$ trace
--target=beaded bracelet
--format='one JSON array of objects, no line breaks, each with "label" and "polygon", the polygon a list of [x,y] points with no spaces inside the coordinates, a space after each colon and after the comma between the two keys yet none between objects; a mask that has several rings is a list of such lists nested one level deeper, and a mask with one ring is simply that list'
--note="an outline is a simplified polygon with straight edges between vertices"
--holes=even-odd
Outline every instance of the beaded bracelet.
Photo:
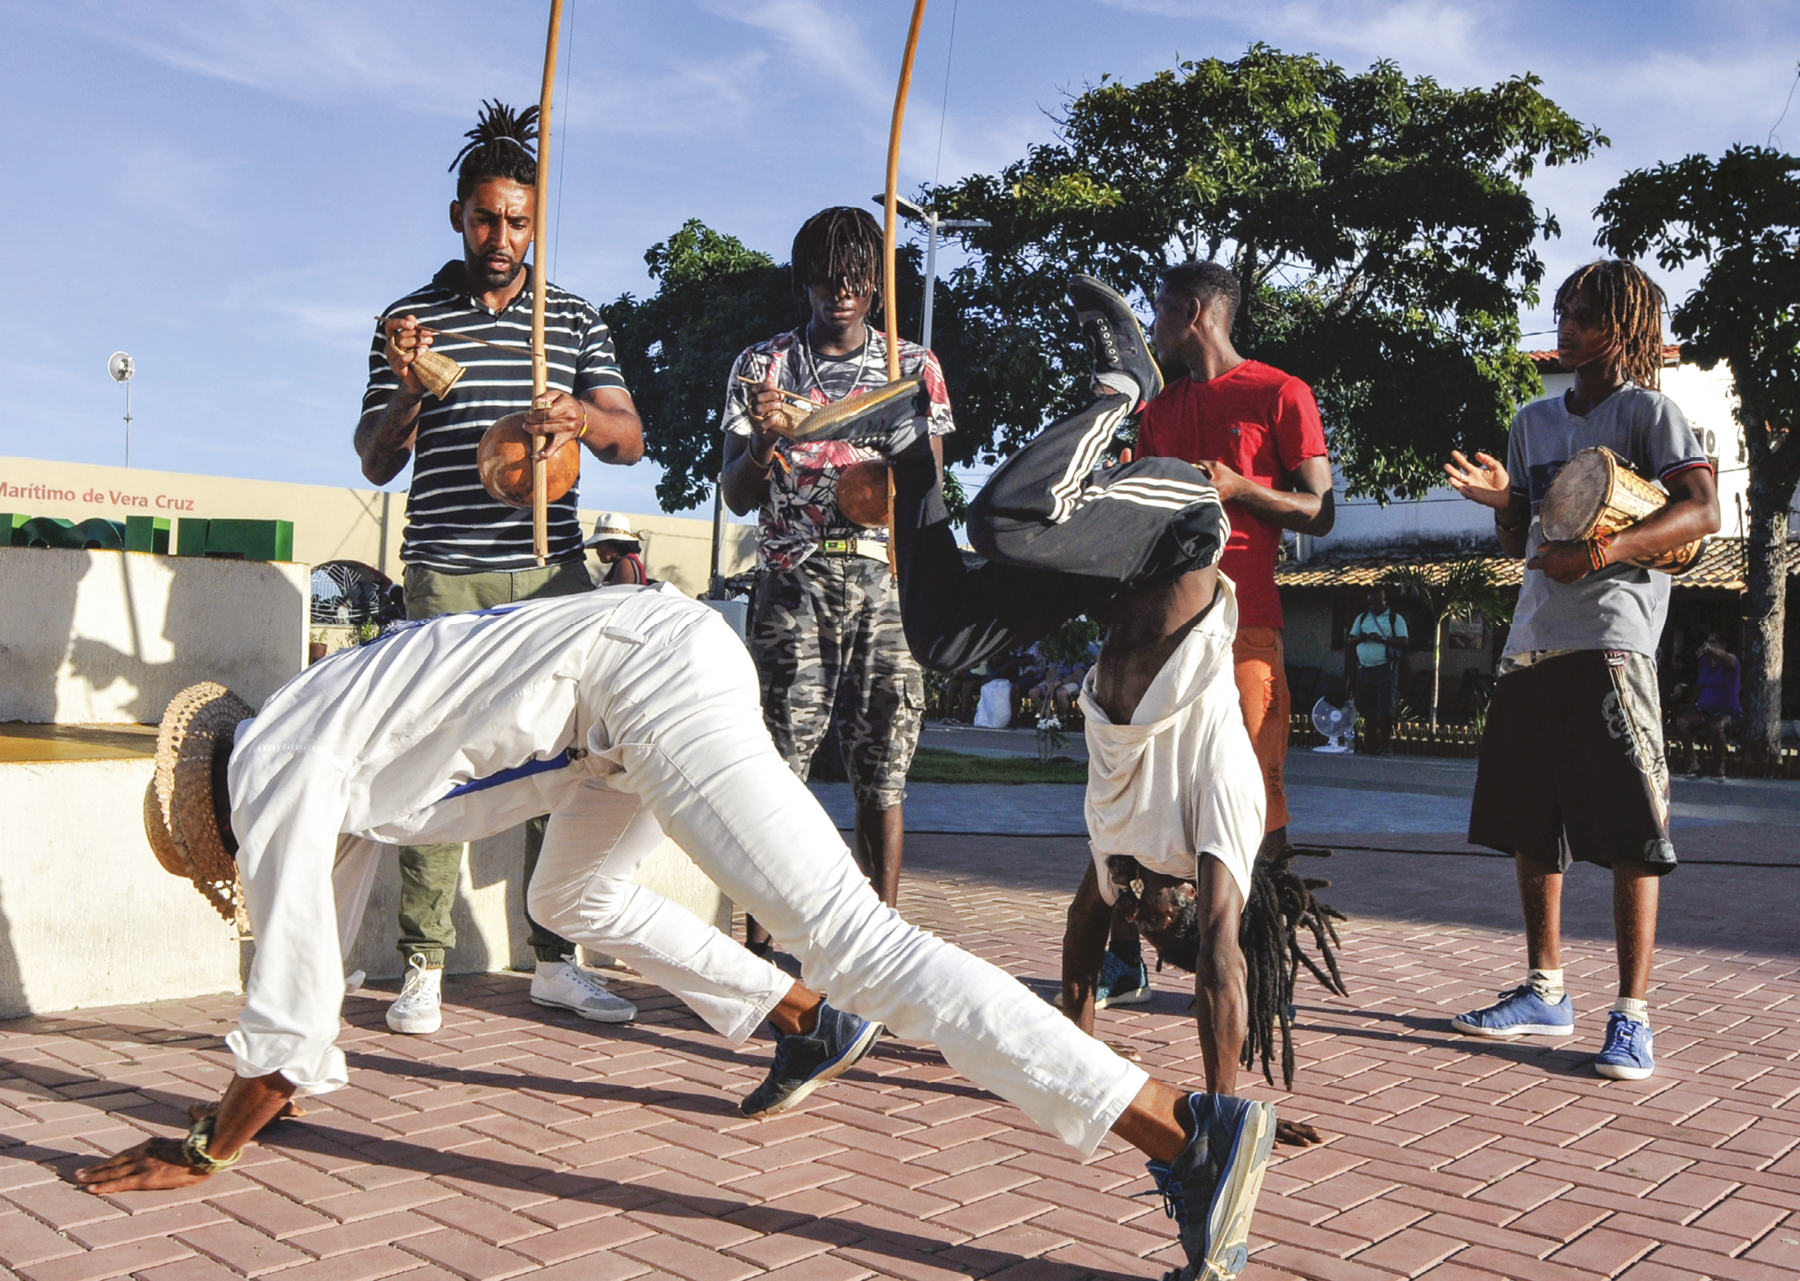
[{"label": "beaded bracelet", "polygon": [[183,1158],[189,1167],[209,1175],[230,1168],[242,1159],[243,1149],[227,1158],[220,1159],[212,1157],[207,1149],[214,1130],[215,1117],[207,1116],[194,1123],[182,1145]]}]

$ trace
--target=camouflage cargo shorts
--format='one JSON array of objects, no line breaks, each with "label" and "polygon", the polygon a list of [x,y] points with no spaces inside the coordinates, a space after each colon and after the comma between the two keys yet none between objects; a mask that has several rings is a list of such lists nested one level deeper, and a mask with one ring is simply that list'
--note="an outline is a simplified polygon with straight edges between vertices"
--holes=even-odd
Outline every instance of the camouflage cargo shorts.
[{"label": "camouflage cargo shorts", "polygon": [[792,570],[765,574],[758,583],[750,633],[751,649],[758,670],[765,721],[777,749],[802,779],[834,719],[845,768],[859,802],[885,809],[900,805],[922,725],[924,700],[923,677],[905,642],[896,585],[885,563],[861,556],[814,555]]}]

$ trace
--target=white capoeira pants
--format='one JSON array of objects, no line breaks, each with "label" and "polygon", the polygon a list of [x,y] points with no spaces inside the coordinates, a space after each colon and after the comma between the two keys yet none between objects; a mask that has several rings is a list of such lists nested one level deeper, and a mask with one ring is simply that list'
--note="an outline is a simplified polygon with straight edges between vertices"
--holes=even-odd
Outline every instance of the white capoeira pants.
[{"label": "white capoeira pants", "polygon": [[[740,640],[715,616],[683,613],[654,620],[642,645],[609,645],[595,676],[603,692],[603,720],[621,773],[583,787],[573,801],[553,813],[529,898],[533,916],[562,935],[626,959],[729,1037],[746,1037],[789,987],[788,978],[683,909],[628,881],[662,829],[736,902],[752,913],[801,964],[805,981],[840,1008],[883,1023],[901,1038],[935,1043],[958,1072],[1021,1107],[1036,1123],[1089,1154],[1149,1079],[1001,970],[911,925],[880,901],[826,814],[772,747],[762,720],[754,671]],[[622,795],[641,801],[648,813],[618,826]],[[599,849],[595,836],[617,833]]]},{"label": "white capoeira pants", "polygon": [[[502,830],[535,813],[550,813],[549,828],[527,899],[533,917],[563,937],[627,961],[735,1042],[747,1037],[792,985],[789,977],[681,907],[632,882],[632,875],[664,832],[733,900],[746,909],[801,963],[804,981],[840,1008],[886,1025],[900,1038],[935,1043],[958,1072],[1016,1105],[1043,1128],[1090,1154],[1149,1079],[1143,1070],[1119,1057],[999,968],[918,929],[881,903],[827,815],[775,750],[764,727],[754,670],[743,644],[712,610],[646,595],[615,610],[580,679],[576,738],[590,749],[576,765],[428,805],[400,826],[379,825],[341,841],[333,877],[343,949],[354,940],[381,840],[429,843]],[[508,715],[495,706],[489,725]]]}]

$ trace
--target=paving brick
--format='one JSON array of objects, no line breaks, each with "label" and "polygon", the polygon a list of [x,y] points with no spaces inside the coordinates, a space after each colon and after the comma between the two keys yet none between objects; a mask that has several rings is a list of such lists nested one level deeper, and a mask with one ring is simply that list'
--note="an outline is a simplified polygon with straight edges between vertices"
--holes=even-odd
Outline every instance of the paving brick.
[{"label": "paving brick", "polygon": [[534,1261],[517,1253],[493,1246],[469,1234],[449,1229],[442,1230],[406,1239],[400,1246],[407,1252],[427,1260],[469,1281],[493,1281],[531,1271]]},{"label": "paving brick", "polygon": [[762,1270],[755,1266],[721,1253],[667,1236],[652,1236],[620,1247],[616,1252],[688,1281],[745,1281]]},{"label": "paving brick", "polygon": [[16,1271],[28,1281],[98,1281],[102,1278],[119,1277],[183,1259],[193,1253],[187,1246],[168,1238],[157,1238],[118,1245],[21,1266]]},{"label": "paving brick", "polygon": [[52,1230],[30,1216],[20,1212],[0,1215],[0,1263],[16,1268],[80,1252],[83,1248],[79,1242]]}]

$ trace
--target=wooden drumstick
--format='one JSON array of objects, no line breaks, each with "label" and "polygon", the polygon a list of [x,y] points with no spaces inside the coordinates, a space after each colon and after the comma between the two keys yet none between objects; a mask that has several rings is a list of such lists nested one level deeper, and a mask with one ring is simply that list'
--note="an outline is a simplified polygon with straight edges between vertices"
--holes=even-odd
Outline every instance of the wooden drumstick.
[{"label": "wooden drumstick", "polygon": [[736,381],[763,389],[772,390],[785,397],[796,404],[806,406],[809,410],[821,407],[808,397],[779,387],[769,387],[761,380],[739,375]]},{"label": "wooden drumstick", "polygon": [[[470,334],[428,326],[417,326],[420,332],[434,336],[441,336],[474,343],[513,354],[529,356],[533,353],[528,349],[493,341]],[[384,324],[389,317],[377,316],[376,320]]]}]

